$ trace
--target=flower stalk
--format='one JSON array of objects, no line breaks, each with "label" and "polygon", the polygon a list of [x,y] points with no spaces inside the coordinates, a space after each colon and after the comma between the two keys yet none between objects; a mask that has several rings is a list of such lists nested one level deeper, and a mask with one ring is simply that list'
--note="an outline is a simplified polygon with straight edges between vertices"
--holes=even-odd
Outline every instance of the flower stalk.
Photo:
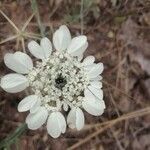
[{"label": "flower stalk", "polygon": [[4,148],[7,147],[5,148],[10,147],[11,144],[15,143],[22,134],[23,133],[24,133],[27,128],[27,127],[26,123],[21,124],[12,134],[11,134],[3,140],[0,142],[0,149]]}]

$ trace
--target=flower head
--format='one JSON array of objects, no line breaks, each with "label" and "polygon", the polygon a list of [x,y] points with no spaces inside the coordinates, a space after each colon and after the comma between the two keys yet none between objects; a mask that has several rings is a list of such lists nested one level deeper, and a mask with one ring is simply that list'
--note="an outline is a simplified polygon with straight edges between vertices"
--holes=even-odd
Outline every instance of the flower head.
[{"label": "flower head", "polygon": [[[36,62],[35,67],[33,67],[33,63],[31,59],[27,54],[20,52],[16,52],[13,54],[9,53],[5,55],[4,60],[5,63],[8,68],[16,72],[17,73],[11,73],[2,77],[1,82],[1,87],[6,91],[10,93],[16,93],[28,88],[30,92],[30,95],[26,97],[19,103],[18,108],[18,112],[30,111],[26,119],[26,122],[29,128],[33,130],[37,129],[47,122],[47,131],[52,137],[57,138],[61,133],[65,133],[66,129],[66,123],[71,128],[75,128],[80,131],[84,125],[84,116],[82,108],[92,115],[97,116],[101,115],[105,108],[105,104],[103,100],[103,96],[102,85],[101,81],[102,77],[100,75],[104,68],[102,63],[94,63],[95,59],[93,56],[89,56],[83,59],[83,54],[87,47],[88,46],[87,37],[83,35],[75,37],[71,39],[70,31],[64,24],[54,33],[53,38],[54,50],[52,49],[52,45],[48,38],[42,38],[39,44],[34,41],[29,42],[28,47],[29,50],[33,56],[40,60]],[[62,113],[62,110],[69,111],[66,121]]]}]

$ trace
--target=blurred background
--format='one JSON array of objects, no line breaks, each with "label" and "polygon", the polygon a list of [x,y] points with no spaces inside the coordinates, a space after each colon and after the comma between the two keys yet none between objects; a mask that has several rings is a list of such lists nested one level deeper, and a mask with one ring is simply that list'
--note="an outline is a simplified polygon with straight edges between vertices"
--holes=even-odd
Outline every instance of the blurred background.
[{"label": "blurred background", "polygon": [[17,106],[20,100],[25,96],[24,92],[16,94],[9,94],[0,89],[0,141],[7,137],[4,143],[5,147],[0,149],[11,150],[79,150],[150,150],[150,63],[150,0],[30,0],[0,0],[0,77],[11,71],[4,66],[3,58],[6,52],[27,51],[27,44],[31,39],[38,40],[44,35],[51,39],[53,33],[60,25],[65,24],[68,26],[73,36],[83,34],[88,37],[89,46],[84,56],[94,55],[97,62],[103,62],[105,67],[103,75],[103,81],[104,99],[106,103],[106,109],[104,113],[101,117],[96,117],[89,115],[85,112],[86,120],[86,125],[84,129],[80,131],[72,130],[68,129],[66,133],[62,135],[57,139],[52,139],[47,133],[45,126],[35,131],[27,130],[10,136],[25,120],[27,114],[17,112]]}]

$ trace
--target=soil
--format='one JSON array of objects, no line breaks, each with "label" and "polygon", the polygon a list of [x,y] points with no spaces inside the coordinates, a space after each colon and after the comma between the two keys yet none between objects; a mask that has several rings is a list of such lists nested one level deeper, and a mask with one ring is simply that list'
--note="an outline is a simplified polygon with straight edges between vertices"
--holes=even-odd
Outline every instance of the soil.
[{"label": "soil", "polygon": [[[83,33],[88,37],[89,47],[83,56],[94,55],[97,62],[103,62],[105,67],[103,75],[103,80],[104,100],[106,104],[106,108],[104,114],[98,118],[90,115],[85,112],[86,124],[85,129],[78,131],[69,129],[57,139],[50,138],[44,126],[35,131],[27,130],[18,138],[17,143],[16,142],[10,146],[10,150],[16,150],[17,148],[20,150],[67,150],[65,149],[89,150],[150,150],[150,116],[148,112],[150,112],[150,0],[92,0],[83,0],[83,2],[78,0],[48,0],[42,1],[38,0],[38,9],[36,14],[27,25],[25,32],[37,35],[34,36],[38,39],[43,29],[46,36],[51,39],[53,33],[60,25],[65,24],[68,26],[73,36],[79,35],[83,28]],[[14,94],[10,94],[0,89],[0,139],[2,140],[9,135],[21,124],[25,121],[27,113],[19,113],[17,110],[17,106],[20,101],[25,96],[25,92]],[[10,40],[9,39],[17,34],[15,29],[5,17],[0,12],[0,75],[1,77],[10,72],[11,72],[4,64],[3,59],[6,52],[23,51],[24,48],[28,54],[27,43],[34,38],[21,36]],[[20,30],[35,10],[33,5],[30,0],[0,0],[0,8],[18,28]],[[106,123],[114,119],[121,119],[114,124],[112,122]],[[36,20],[39,13],[41,24]],[[83,5],[83,12],[80,11],[81,5]],[[83,27],[82,23],[81,14],[83,14]],[[147,113],[142,115],[144,109]],[[99,124],[99,126],[94,126],[95,124]],[[122,115],[126,117],[122,119]],[[25,42],[22,42],[22,37]],[[6,38],[8,41],[4,41]]]}]

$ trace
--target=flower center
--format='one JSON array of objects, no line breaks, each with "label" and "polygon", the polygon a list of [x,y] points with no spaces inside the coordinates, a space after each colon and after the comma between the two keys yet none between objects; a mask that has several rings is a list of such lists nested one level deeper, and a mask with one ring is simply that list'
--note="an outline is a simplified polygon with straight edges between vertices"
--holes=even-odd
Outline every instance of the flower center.
[{"label": "flower center", "polygon": [[32,90],[34,94],[38,95],[41,99],[42,103],[42,105],[46,106],[49,109],[54,108],[54,105],[57,108],[64,103],[70,106],[70,107],[75,106],[81,106],[82,102],[84,98],[83,92],[87,87],[89,83],[89,80],[85,71],[80,62],[75,58],[66,53],[62,53],[54,52],[51,56],[42,62],[38,62],[35,68],[29,73],[28,77],[31,89]]},{"label": "flower center", "polygon": [[55,80],[55,87],[57,87],[57,88],[62,90],[62,89],[66,84],[67,83],[66,79],[61,76],[63,75],[59,75]]}]

